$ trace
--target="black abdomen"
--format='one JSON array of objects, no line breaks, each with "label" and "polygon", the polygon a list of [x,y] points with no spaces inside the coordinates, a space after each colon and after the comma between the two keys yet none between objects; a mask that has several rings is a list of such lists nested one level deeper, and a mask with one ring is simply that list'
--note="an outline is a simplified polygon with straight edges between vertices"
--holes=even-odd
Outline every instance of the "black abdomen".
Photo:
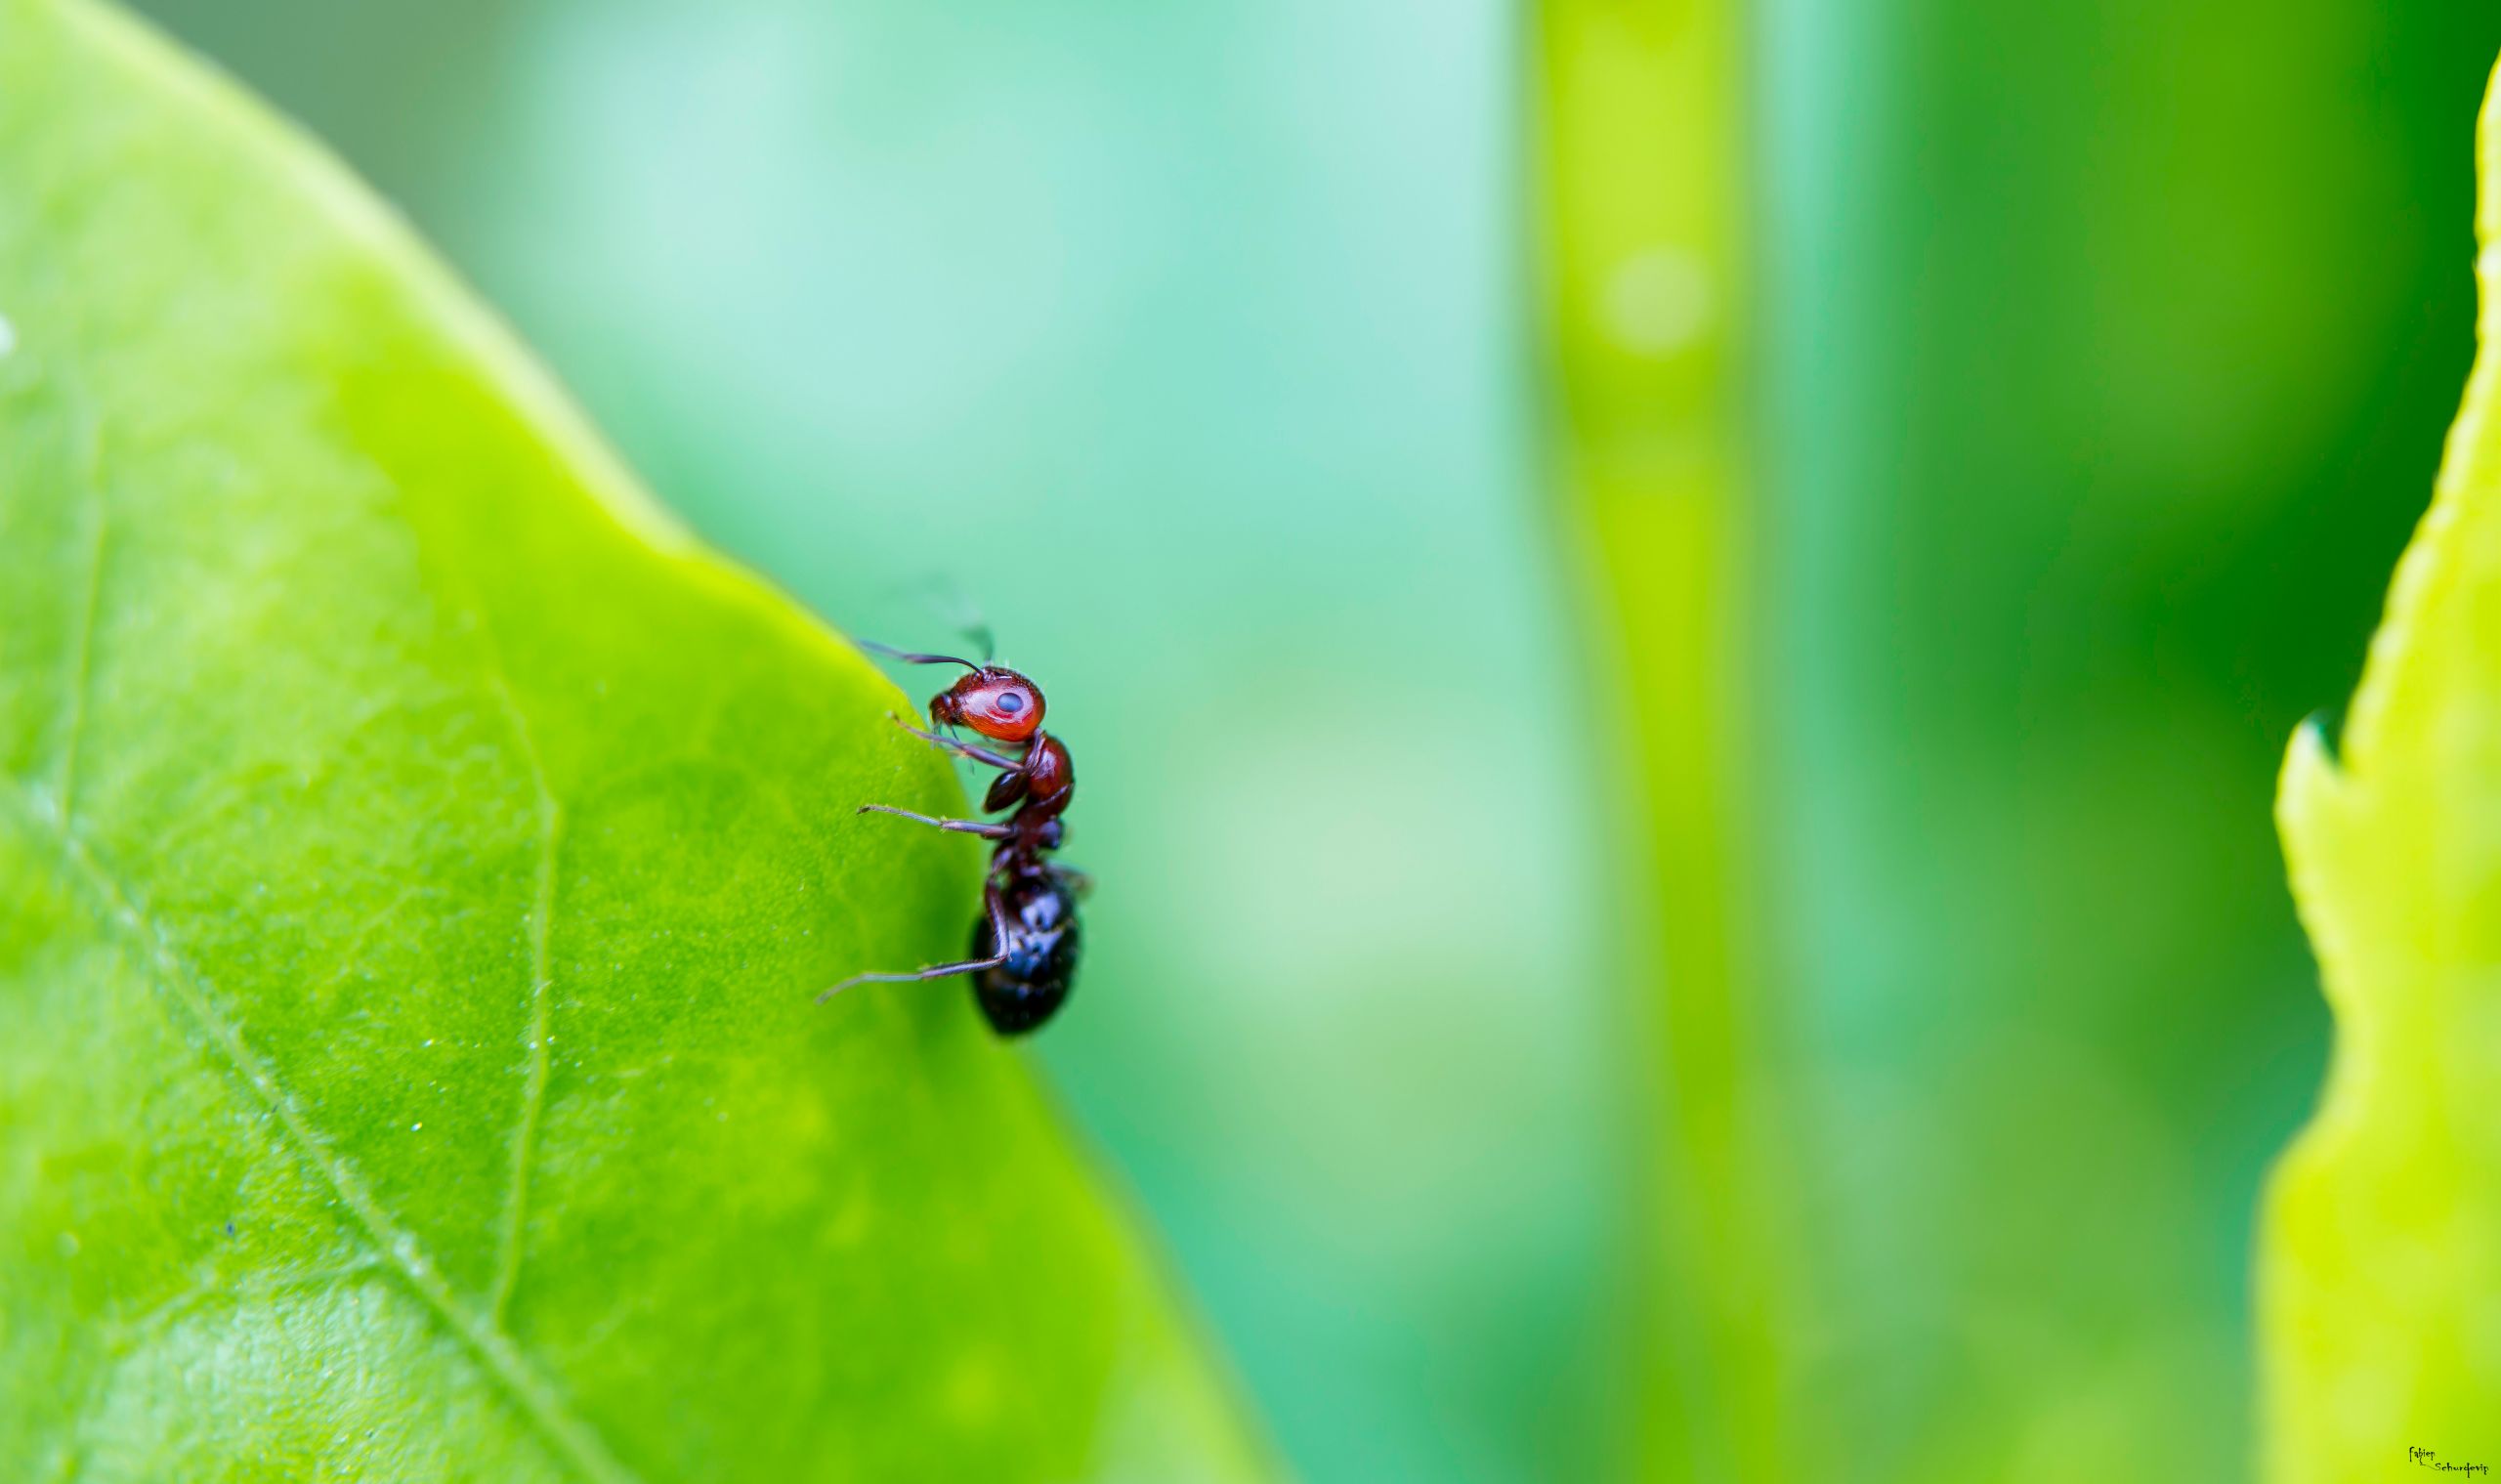
[{"label": "black abdomen", "polygon": [[[976,972],[974,984],[976,1001],[994,1030],[1004,1037],[1026,1034],[1047,1021],[1069,995],[1079,956],[1080,930],[1065,889],[1055,877],[1039,875],[1012,878],[1000,891],[1009,936],[1002,964]],[[971,955],[984,959],[999,953],[991,921],[987,914],[974,925]]]}]

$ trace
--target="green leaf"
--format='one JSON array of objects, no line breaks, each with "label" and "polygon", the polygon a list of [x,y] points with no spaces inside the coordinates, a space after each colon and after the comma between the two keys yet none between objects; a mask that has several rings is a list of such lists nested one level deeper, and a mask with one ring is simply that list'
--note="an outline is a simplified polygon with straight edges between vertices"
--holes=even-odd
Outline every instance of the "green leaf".
[{"label": "green leaf", "polygon": [[2283,778],[2278,811],[2296,897],[2316,950],[2338,1035],[2322,1106],[2275,1171],[2264,1220],[2260,1273],[2268,1476],[2281,1481],[2394,1477],[2419,1447],[2440,1461],[2501,1466],[2501,89],[2487,94],[2481,123],[2480,347],[2428,515],[2403,560],[2336,759],[2315,727],[2296,736]]},{"label": "green leaf", "polygon": [[904,698],[788,603],[695,545],[650,505],[495,324],[341,171],[234,92],[112,13],[29,0],[0,4],[0,1476],[13,1480],[1235,1477],[1260,1463],[1142,1248],[1069,1144],[1015,1049],[986,1033],[959,983],[863,989],[820,1009],[813,993],[843,974],[953,956],[965,944],[980,866],[973,843],[851,810],[863,800],[959,812],[965,802],[945,762],[887,724]]}]

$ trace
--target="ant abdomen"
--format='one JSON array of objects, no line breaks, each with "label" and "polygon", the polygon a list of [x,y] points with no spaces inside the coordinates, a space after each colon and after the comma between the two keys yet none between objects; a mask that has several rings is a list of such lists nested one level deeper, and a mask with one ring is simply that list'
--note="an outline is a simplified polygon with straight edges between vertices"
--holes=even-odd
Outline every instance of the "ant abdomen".
[{"label": "ant abdomen", "polygon": [[1052,874],[1012,877],[997,892],[1009,941],[1002,949],[988,913],[976,920],[970,950],[975,960],[998,960],[975,975],[976,1001],[993,1029],[1004,1037],[1028,1032],[1050,1018],[1068,995],[1079,958],[1081,931],[1065,886]]}]

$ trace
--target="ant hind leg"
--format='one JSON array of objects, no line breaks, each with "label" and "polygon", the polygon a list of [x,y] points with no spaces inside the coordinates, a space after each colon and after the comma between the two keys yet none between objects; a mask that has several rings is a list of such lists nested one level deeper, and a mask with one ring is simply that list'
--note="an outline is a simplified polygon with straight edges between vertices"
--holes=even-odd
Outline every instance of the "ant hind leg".
[{"label": "ant hind leg", "polygon": [[[834,985],[817,996],[817,1002],[821,1004],[847,988],[866,982],[911,982],[931,980],[979,971],[999,966],[1006,961],[1004,954],[995,954],[990,956],[935,965],[909,972],[874,972],[859,974]],[[996,885],[985,886],[985,908],[991,929],[993,947],[1008,943],[1008,926],[1003,901]]]},{"label": "ant hind leg", "polygon": [[867,982],[915,982],[954,976],[999,966],[1004,960],[1002,956],[933,965],[916,971],[897,972],[873,972],[859,974],[833,985],[816,996],[816,1002],[822,1004],[845,989]]}]

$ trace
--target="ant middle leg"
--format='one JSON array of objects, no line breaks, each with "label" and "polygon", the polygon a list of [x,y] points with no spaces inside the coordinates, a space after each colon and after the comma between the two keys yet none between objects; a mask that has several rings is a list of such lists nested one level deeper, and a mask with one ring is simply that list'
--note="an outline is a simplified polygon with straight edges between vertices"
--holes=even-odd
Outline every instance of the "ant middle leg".
[{"label": "ant middle leg", "polygon": [[859,805],[855,813],[876,812],[901,817],[947,830],[971,834],[992,839],[1004,838],[1012,832],[1011,827],[1004,823],[939,818],[894,807],[875,804]]}]

